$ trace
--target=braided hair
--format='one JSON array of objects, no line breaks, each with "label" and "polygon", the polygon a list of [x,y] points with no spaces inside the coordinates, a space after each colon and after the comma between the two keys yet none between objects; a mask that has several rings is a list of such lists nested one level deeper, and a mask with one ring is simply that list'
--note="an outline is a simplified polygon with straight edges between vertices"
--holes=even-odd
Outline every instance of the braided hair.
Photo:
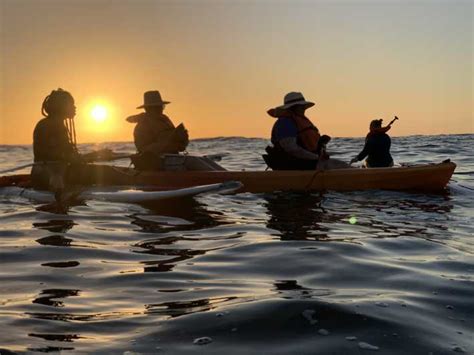
[{"label": "braided hair", "polygon": [[[68,91],[58,88],[57,90],[53,90],[44,100],[42,104],[41,111],[42,115],[46,117],[54,114],[61,110],[67,102],[74,101],[73,97]],[[77,146],[75,126],[73,118],[69,118],[64,121],[68,133],[68,137],[70,142],[77,151]]]}]

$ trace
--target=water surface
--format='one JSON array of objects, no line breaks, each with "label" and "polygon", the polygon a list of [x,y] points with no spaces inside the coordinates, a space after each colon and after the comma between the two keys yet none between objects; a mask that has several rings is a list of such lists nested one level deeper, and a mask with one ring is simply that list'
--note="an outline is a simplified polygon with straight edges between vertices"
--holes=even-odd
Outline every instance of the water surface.
[{"label": "water surface", "polygon": [[[3,330],[0,334],[0,352],[35,353],[53,352],[72,353],[178,353],[321,354],[374,353],[361,342],[378,347],[378,353],[449,354],[459,352],[474,353],[474,205],[474,180],[473,135],[419,136],[394,138],[392,153],[397,163],[427,163],[451,159],[459,165],[446,193],[433,195],[381,191],[309,193],[240,194],[231,196],[212,195],[150,205],[135,205],[92,201],[73,207],[64,215],[37,211],[37,206],[24,199],[2,199],[0,206],[0,318]],[[261,139],[217,138],[191,142],[190,152],[202,154],[227,153],[221,163],[228,169],[265,169],[260,156],[267,142]],[[26,146],[0,146],[0,170],[32,161],[31,149]],[[334,156],[348,161],[361,147],[363,139],[333,139],[331,145]],[[131,143],[112,143],[105,146],[124,153],[133,152]],[[208,337],[213,341],[203,345],[193,344],[200,337]],[[81,150],[93,149],[91,145],[82,145]]]}]

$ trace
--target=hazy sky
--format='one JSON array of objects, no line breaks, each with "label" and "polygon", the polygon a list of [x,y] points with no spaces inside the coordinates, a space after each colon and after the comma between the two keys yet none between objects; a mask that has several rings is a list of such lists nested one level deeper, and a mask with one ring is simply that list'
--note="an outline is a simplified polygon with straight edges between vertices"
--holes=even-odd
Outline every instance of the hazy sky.
[{"label": "hazy sky", "polygon": [[[370,120],[381,117],[388,121],[396,114],[400,117],[391,135],[455,133],[474,133],[473,84],[473,1],[413,1],[409,0],[389,1],[307,1],[155,0],[0,0],[0,75],[0,143],[31,143],[33,126],[41,118],[40,107],[45,96],[54,88],[61,87],[74,94],[78,108],[76,123],[79,142],[131,140],[133,125],[123,121],[127,116],[139,112],[135,107],[141,104],[144,90],[159,89],[165,99],[172,101],[165,111],[175,123],[184,122],[192,138],[237,135],[267,138],[274,120],[265,113],[267,109],[281,104],[287,91],[302,91],[306,98],[316,102],[316,106],[306,112],[323,133],[335,136],[364,136]],[[104,124],[93,123],[89,110],[97,101],[109,108],[109,117]]]}]

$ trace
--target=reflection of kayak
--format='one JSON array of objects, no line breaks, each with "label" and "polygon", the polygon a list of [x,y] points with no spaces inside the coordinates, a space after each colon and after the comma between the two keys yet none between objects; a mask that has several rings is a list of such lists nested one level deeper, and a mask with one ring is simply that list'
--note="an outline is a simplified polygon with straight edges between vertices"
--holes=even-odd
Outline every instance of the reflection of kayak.
[{"label": "reflection of kayak", "polygon": [[[187,197],[205,193],[230,193],[235,191],[243,185],[238,182],[230,181],[229,182],[199,186],[195,186],[181,189],[164,191],[145,191],[132,189],[126,190],[114,190],[102,191],[94,189],[88,189],[79,193],[78,198],[84,200],[100,200],[112,202],[124,202],[128,203],[147,202],[175,198]],[[55,202],[54,194],[46,191],[39,191],[31,189],[14,186],[0,188],[0,197],[20,197],[43,203]]]},{"label": "reflection of kayak", "polygon": [[155,172],[139,172],[133,169],[101,165],[89,165],[84,167],[85,171],[80,180],[70,182],[80,184],[105,186],[112,185],[138,186],[142,185],[151,186],[158,190],[178,189],[198,185],[204,185],[232,181],[240,181],[244,185],[238,192],[270,192],[280,190],[309,191],[307,190],[320,191],[328,190],[343,191],[376,189],[399,190],[432,191],[444,190],[452,175],[456,166],[453,162],[444,162],[439,164],[385,168],[372,168],[368,169],[356,168],[319,171],[177,171]]}]

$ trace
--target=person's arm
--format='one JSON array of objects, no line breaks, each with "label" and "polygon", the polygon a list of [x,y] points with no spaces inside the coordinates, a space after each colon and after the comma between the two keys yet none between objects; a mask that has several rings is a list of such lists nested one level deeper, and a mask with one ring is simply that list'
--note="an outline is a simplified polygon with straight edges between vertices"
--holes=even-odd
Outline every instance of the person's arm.
[{"label": "person's arm", "polygon": [[282,149],[287,153],[295,157],[296,158],[307,160],[316,160],[320,157],[318,155],[306,150],[298,145],[296,137],[288,137],[280,140],[279,143]]},{"label": "person's arm", "polygon": [[351,160],[350,164],[354,163],[355,162],[360,161],[367,157],[371,151],[372,143],[372,139],[369,137],[366,141],[363,149],[358,155]]},{"label": "person's arm", "polygon": [[134,133],[134,139],[135,145],[138,151],[142,153],[145,152],[150,152],[159,155],[168,152],[167,149],[170,144],[172,136],[173,130],[166,131],[159,135],[159,137],[155,140],[151,135],[151,133],[145,125],[139,123],[135,128]]},{"label": "person's arm", "polygon": [[42,121],[36,125],[36,126],[33,132],[33,143],[34,161],[43,161],[48,160],[49,153],[50,149],[48,148],[49,143],[45,135],[45,130],[43,126]]},{"label": "person's arm", "polygon": [[307,150],[306,150],[297,144],[297,137],[298,131],[296,126],[291,119],[287,118],[281,118],[275,123],[274,132],[275,133],[273,138],[277,141],[279,145],[285,152],[294,157],[299,159],[310,160],[316,160],[320,157],[318,155]]}]

